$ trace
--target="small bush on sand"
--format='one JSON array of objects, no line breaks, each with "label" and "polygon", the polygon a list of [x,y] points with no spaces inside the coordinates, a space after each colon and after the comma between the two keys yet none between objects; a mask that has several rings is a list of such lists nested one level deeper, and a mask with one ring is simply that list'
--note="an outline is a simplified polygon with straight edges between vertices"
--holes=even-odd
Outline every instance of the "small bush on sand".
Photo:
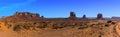
[{"label": "small bush on sand", "polygon": [[111,23],[113,21],[110,20],[108,21],[107,22],[107,23]]},{"label": "small bush on sand", "polygon": [[47,27],[47,23],[43,23],[38,26],[36,27],[39,28],[46,28]]},{"label": "small bush on sand", "polygon": [[52,29],[58,29],[60,27],[56,25],[58,24],[54,24],[53,26],[52,24]]},{"label": "small bush on sand", "polygon": [[13,26],[10,24],[7,25],[8,29],[9,28]]},{"label": "small bush on sand", "polygon": [[17,25],[13,27],[13,30],[17,32],[18,30],[19,32],[21,28],[20,25]]},{"label": "small bush on sand", "polygon": [[82,25],[84,26],[81,26],[77,29],[84,29],[89,27],[86,25]]},{"label": "small bush on sand", "polygon": [[107,23],[104,25],[107,27],[111,26]]},{"label": "small bush on sand", "polygon": [[112,24],[115,24],[115,22],[112,22]]},{"label": "small bush on sand", "polygon": [[66,27],[65,25],[61,24],[54,24],[53,26],[52,24],[52,29],[56,29]]},{"label": "small bush on sand", "polygon": [[29,26],[25,26],[24,24],[23,28],[27,30],[31,29],[30,28]]}]

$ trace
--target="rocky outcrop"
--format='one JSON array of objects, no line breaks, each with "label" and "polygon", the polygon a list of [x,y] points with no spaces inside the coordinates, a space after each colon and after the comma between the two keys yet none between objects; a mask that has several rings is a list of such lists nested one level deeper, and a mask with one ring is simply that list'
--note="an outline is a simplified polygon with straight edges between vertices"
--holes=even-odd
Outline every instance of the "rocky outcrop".
[{"label": "rocky outcrop", "polygon": [[98,14],[97,15],[97,19],[102,19],[103,17],[104,16],[100,13]]},{"label": "rocky outcrop", "polygon": [[81,18],[85,19],[86,17],[86,15],[82,15],[84,16]]},{"label": "rocky outcrop", "polygon": [[112,19],[120,19],[120,17],[113,16],[113,17],[110,18]]},{"label": "rocky outcrop", "polygon": [[35,14],[28,12],[17,12],[13,15],[16,16],[21,16],[25,17],[23,16],[32,17],[40,17],[40,15],[36,13],[37,14]]},{"label": "rocky outcrop", "polygon": [[37,21],[41,19],[40,15],[36,13],[24,12],[16,12],[13,16],[9,16],[5,17],[7,16],[3,17],[2,16],[2,21],[3,19],[10,22],[14,22],[25,21]]},{"label": "rocky outcrop", "polygon": [[75,19],[76,18],[76,14],[75,13],[71,11],[70,14],[69,18],[71,19]]},{"label": "rocky outcrop", "polygon": [[41,18],[44,18],[44,16],[41,16]]}]

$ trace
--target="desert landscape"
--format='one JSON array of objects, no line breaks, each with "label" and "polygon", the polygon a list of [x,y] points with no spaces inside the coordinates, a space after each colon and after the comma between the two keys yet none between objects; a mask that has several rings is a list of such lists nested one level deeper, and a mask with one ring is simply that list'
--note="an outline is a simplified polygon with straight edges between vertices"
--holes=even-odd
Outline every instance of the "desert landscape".
[{"label": "desert landscape", "polygon": [[10,16],[5,16],[0,19],[0,37],[120,37],[120,21],[119,21],[120,19],[110,18],[104,18],[102,14],[100,13],[98,14],[96,18],[87,18],[86,15],[82,15],[84,16],[80,18],[76,17],[76,14],[74,12],[70,12],[70,16],[65,18],[45,18],[45,17],[38,14],[27,12],[16,12],[14,15]]}]

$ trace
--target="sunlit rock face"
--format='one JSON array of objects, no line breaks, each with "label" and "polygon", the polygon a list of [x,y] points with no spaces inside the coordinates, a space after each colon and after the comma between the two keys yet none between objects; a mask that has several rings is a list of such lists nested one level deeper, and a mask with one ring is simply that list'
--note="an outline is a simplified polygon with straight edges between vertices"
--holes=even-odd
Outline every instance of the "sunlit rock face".
[{"label": "sunlit rock face", "polygon": [[26,17],[24,16],[29,17],[40,17],[40,15],[39,14],[35,14],[28,12],[17,12],[13,15],[15,16],[19,16]]}]

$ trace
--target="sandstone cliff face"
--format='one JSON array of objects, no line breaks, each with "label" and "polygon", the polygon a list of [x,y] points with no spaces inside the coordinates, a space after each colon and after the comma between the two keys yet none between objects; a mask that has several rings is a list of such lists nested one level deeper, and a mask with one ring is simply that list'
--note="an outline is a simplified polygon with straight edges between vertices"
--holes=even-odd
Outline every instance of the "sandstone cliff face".
[{"label": "sandstone cliff face", "polygon": [[16,12],[13,17],[14,17],[22,19],[34,19],[32,18],[36,19],[40,18],[40,15],[38,14],[36,14],[28,12]]},{"label": "sandstone cliff face", "polygon": [[20,16],[25,17],[23,16],[32,17],[40,17],[40,15],[39,14],[35,14],[28,12],[17,12],[13,15],[16,16]]}]

